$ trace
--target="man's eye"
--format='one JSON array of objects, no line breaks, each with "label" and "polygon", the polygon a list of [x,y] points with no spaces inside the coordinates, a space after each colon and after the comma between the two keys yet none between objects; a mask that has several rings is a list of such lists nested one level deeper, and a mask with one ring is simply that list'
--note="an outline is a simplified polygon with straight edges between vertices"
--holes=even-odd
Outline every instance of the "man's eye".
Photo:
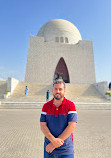
[{"label": "man's eye", "polygon": [[62,89],[63,88],[58,89],[61,91]]}]

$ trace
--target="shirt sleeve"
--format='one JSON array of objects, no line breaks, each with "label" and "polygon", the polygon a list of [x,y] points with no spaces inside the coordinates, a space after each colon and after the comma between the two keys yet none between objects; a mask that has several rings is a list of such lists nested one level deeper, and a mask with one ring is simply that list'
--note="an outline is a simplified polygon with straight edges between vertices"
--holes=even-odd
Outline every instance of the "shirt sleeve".
[{"label": "shirt sleeve", "polygon": [[47,113],[46,108],[46,104],[44,104],[41,112],[40,122],[46,122],[46,115]]},{"label": "shirt sleeve", "polygon": [[73,102],[69,105],[68,116],[68,122],[77,122],[77,113],[76,108],[74,103]]}]

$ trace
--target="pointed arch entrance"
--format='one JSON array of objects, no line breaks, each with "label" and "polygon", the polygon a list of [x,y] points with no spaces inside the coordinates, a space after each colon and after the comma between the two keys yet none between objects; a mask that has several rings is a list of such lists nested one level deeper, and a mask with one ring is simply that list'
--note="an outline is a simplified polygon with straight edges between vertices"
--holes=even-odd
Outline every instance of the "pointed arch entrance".
[{"label": "pointed arch entrance", "polygon": [[54,80],[55,78],[57,75],[57,74],[61,74],[62,77],[65,83],[70,83],[69,75],[68,71],[67,66],[63,58],[64,57],[61,57],[56,67],[54,75]]}]

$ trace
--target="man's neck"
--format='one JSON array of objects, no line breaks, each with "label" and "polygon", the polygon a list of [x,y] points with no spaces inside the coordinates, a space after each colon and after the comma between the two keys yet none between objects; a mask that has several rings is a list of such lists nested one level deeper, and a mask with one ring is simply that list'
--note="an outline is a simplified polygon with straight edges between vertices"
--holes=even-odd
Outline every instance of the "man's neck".
[{"label": "man's neck", "polygon": [[61,104],[64,98],[60,99],[61,100],[56,100],[54,97],[53,104],[57,107],[59,107]]}]

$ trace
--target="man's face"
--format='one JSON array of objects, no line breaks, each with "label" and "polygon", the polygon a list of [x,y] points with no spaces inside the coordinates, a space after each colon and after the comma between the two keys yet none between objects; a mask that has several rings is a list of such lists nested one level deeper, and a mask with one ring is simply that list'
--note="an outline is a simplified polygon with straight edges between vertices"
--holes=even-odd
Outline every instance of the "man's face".
[{"label": "man's face", "polygon": [[60,84],[54,84],[54,86],[52,90],[53,95],[56,100],[60,100],[60,99],[64,98],[65,91],[64,84],[62,83],[58,83]]}]

